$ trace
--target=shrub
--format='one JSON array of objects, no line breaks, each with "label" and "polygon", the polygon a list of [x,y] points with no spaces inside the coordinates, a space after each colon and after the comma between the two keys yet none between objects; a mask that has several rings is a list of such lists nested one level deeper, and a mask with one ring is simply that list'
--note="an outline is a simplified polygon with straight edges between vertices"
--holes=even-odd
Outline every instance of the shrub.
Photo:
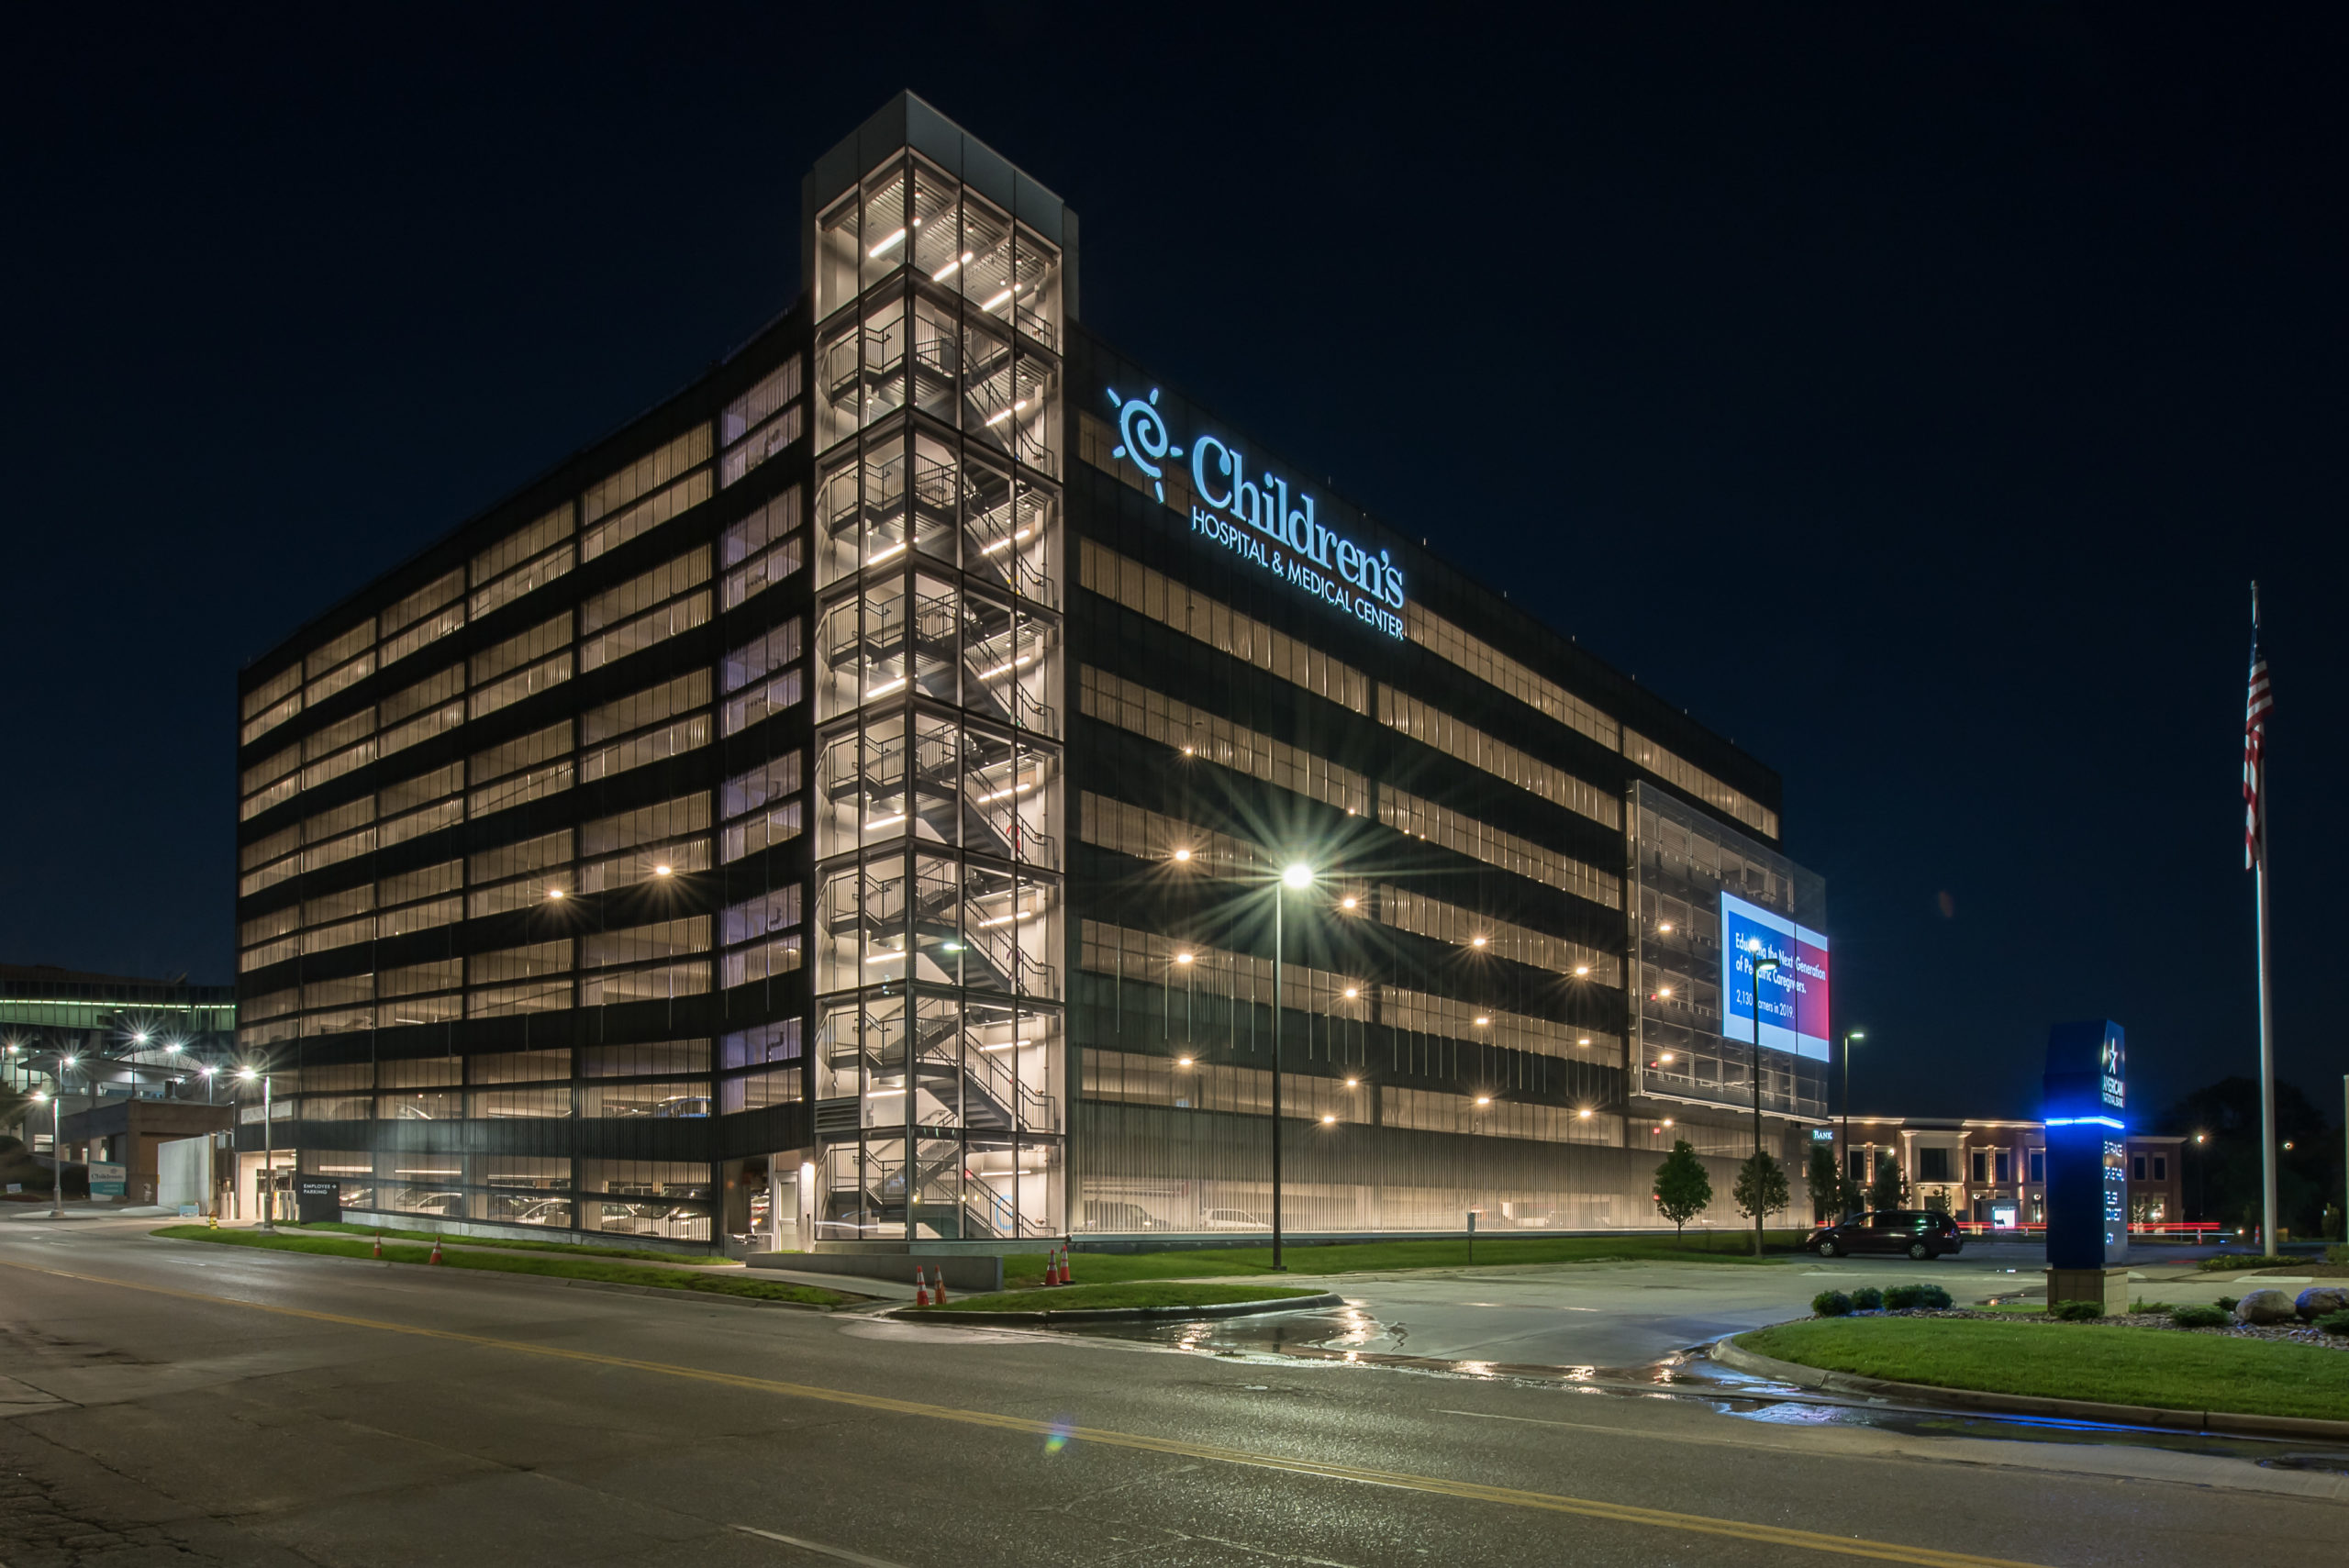
[{"label": "shrub", "polygon": [[2334,1335],[2349,1336],[2349,1308],[2324,1314],[2314,1320],[2314,1326],[2328,1334]]},{"label": "shrub", "polygon": [[2215,1305],[2222,1311],[2231,1316],[2239,1302],[2239,1297],[2223,1296],[2216,1299]]},{"label": "shrub", "polygon": [[2167,1310],[2173,1325],[2184,1329],[2223,1328],[2231,1319],[2231,1309],[2213,1305],[2174,1306]]},{"label": "shrub", "polygon": [[2128,1309],[2131,1314],[2139,1315],[2172,1313],[2175,1309],[2173,1304],[2139,1299],[2131,1303]]},{"label": "shrub", "polygon": [[2053,1315],[2064,1321],[2089,1321],[2102,1318],[2104,1313],[2100,1304],[2086,1301],[2068,1301],[2055,1305],[2052,1309]]},{"label": "shrub", "polygon": [[1897,1285],[1885,1293],[1884,1303],[1888,1310],[1901,1311],[1926,1308],[1948,1308],[1953,1300],[1945,1289],[1936,1284],[1914,1284]]},{"label": "shrub", "polygon": [[1837,1317],[1848,1315],[1853,1311],[1854,1304],[1851,1296],[1841,1291],[1830,1289],[1815,1296],[1811,1304],[1814,1314],[1819,1317]]},{"label": "shrub", "polygon": [[2306,1261],[2284,1255],[2262,1255],[2222,1254],[2199,1261],[2197,1266],[2200,1272],[2220,1272],[2279,1267]]},{"label": "shrub", "polygon": [[1851,1306],[1854,1311],[1873,1311],[1881,1309],[1885,1304],[1884,1292],[1877,1287],[1868,1286],[1856,1289],[1851,1293]]},{"label": "shrub", "polygon": [[2328,1246],[2325,1255],[2327,1262],[2334,1264],[2349,1264],[2349,1244],[2337,1244]]}]

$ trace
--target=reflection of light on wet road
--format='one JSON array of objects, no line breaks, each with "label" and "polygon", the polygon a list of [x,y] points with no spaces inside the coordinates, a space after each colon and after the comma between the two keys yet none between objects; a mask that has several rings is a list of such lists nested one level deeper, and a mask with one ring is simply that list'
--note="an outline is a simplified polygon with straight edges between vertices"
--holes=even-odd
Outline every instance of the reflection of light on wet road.
[{"label": "reflection of light on wet road", "polygon": [[1752,1410],[1731,1410],[1726,1413],[1741,1415],[1756,1421],[1789,1425],[1820,1425],[1849,1424],[1852,1414],[1847,1407],[1835,1406],[1783,1403],[1765,1406]]},{"label": "reflection of light on wet road", "polygon": [[[1098,1325],[1060,1331],[1153,1342],[1179,1350],[1264,1364],[1277,1357],[1292,1365],[1314,1362],[1537,1387],[1598,1396],[1683,1399],[1763,1427],[1807,1429],[1864,1428],[1928,1438],[1945,1437],[2034,1443],[2157,1449],[2250,1461],[2264,1467],[2349,1474],[2349,1448],[2325,1450],[2264,1440],[2209,1436],[2180,1431],[1887,1407],[1809,1391],[1736,1371],[1711,1360],[1704,1345],[1685,1348],[1639,1366],[1520,1364],[1486,1359],[1454,1360],[1400,1353],[1410,1329],[1399,1319],[1384,1324],[1357,1303],[1340,1307],[1164,1326]],[[1475,1413],[1486,1419],[1527,1419]]]}]

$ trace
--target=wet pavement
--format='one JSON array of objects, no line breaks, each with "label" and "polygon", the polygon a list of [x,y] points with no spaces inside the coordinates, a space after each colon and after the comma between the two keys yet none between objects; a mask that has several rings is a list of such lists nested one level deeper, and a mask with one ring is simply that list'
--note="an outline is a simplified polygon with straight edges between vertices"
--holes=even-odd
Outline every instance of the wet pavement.
[{"label": "wet pavement", "polygon": [[[1343,1307],[1181,1324],[1098,1324],[1055,1332],[1140,1342],[1243,1362],[1336,1362],[1452,1378],[1568,1389],[1617,1398],[1686,1400],[1747,1422],[1798,1429],[1861,1429],[1925,1439],[2152,1451],[2349,1477],[2349,1445],[2202,1435],[2165,1429],[1957,1412],[1801,1389],[1738,1372],[1709,1358],[1709,1344],[1730,1334],[1808,1314],[1808,1297],[1820,1290],[1916,1282],[1941,1284],[1962,1305],[2036,1297],[2043,1292],[2039,1248],[1970,1248],[1968,1256],[1920,1265],[1892,1260],[1800,1260],[1767,1265],[1576,1264],[1386,1276],[1292,1276],[1344,1295]],[[2138,1296],[2177,1303],[2212,1300],[2230,1286],[2194,1271],[2192,1259],[2160,1255],[2132,1265]]]},{"label": "wet pavement", "polygon": [[[1323,1316],[1292,1315],[1210,1326],[1210,1347],[1256,1345],[1258,1336],[1397,1356],[1553,1367],[1620,1367],[1643,1365],[1693,1344],[1809,1315],[1810,1299],[1822,1290],[1928,1283],[1941,1284],[1959,1306],[2035,1298],[2043,1295],[2043,1251],[2036,1246],[1979,1242],[1958,1256],[1920,1263],[1896,1257],[1776,1259],[1761,1263],[1635,1262],[1557,1263],[1327,1275],[1294,1271],[1284,1282],[1341,1294],[1348,1305]],[[2207,1302],[2241,1287],[2194,1272],[2192,1259],[2162,1252],[2132,1265],[2133,1293],[2173,1303]]]},{"label": "wet pavement", "polygon": [[[126,1227],[0,1227],[0,1561],[133,1568],[378,1568],[395,1562],[750,1568],[825,1559],[921,1568],[1022,1568],[1040,1560],[1174,1568],[1573,1562],[1579,1568],[1780,1568],[1803,1561],[2097,1566],[2227,1560],[2251,1541],[2262,1564],[2335,1568],[2349,1465],[2316,1448],[1869,1406],[1736,1375],[1686,1351],[1562,1366],[1368,1349],[1395,1327],[1365,1306],[1152,1334],[1158,1341],[744,1309],[726,1302],[555,1290],[537,1281],[156,1240]],[[1801,1291],[1798,1266],[1730,1269],[1750,1291]],[[1453,1288],[1466,1315],[1499,1287],[1464,1273]],[[1575,1287],[1640,1300],[1638,1273]],[[1703,1296],[1669,1292],[1675,1315],[1704,1317]]]}]

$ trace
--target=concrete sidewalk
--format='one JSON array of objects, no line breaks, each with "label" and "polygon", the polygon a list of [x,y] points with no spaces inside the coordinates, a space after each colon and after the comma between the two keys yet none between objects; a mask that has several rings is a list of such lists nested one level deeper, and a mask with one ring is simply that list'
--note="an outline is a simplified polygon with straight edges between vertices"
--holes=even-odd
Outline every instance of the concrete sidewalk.
[{"label": "concrete sidewalk", "polygon": [[[95,1202],[69,1200],[63,1207],[62,1220],[72,1221],[108,1219],[148,1219],[176,1217],[175,1210],[154,1205],[123,1206]],[[35,1205],[10,1204],[0,1217],[5,1221],[56,1221],[60,1217],[52,1213],[52,1205],[42,1203]]]}]

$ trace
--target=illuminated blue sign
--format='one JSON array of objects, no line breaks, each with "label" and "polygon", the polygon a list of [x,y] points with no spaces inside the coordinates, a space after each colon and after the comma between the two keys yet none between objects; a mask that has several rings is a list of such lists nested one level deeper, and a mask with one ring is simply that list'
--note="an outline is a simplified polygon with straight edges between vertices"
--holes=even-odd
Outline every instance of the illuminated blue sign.
[{"label": "illuminated blue sign", "polygon": [[2114,1268],[2125,1261],[2128,1235],[2125,1125],[2125,1032],[2118,1023],[2100,1019],[2055,1026],[2050,1032],[2045,1079],[2047,1258],[2052,1269]]},{"label": "illuminated blue sign", "polygon": [[[1384,549],[1374,554],[1316,519],[1316,497],[1267,470],[1251,476],[1244,454],[1225,440],[1209,434],[1192,442],[1189,454],[1194,503],[1189,512],[1193,531],[1302,590],[1397,639],[1406,638],[1404,575]],[[1107,395],[1118,412],[1119,444],[1110,456],[1130,462],[1150,480],[1158,500],[1165,502],[1164,464],[1184,456],[1158,406],[1159,389],[1153,388],[1146,398],[1125,399],[1111,388]]]}]

